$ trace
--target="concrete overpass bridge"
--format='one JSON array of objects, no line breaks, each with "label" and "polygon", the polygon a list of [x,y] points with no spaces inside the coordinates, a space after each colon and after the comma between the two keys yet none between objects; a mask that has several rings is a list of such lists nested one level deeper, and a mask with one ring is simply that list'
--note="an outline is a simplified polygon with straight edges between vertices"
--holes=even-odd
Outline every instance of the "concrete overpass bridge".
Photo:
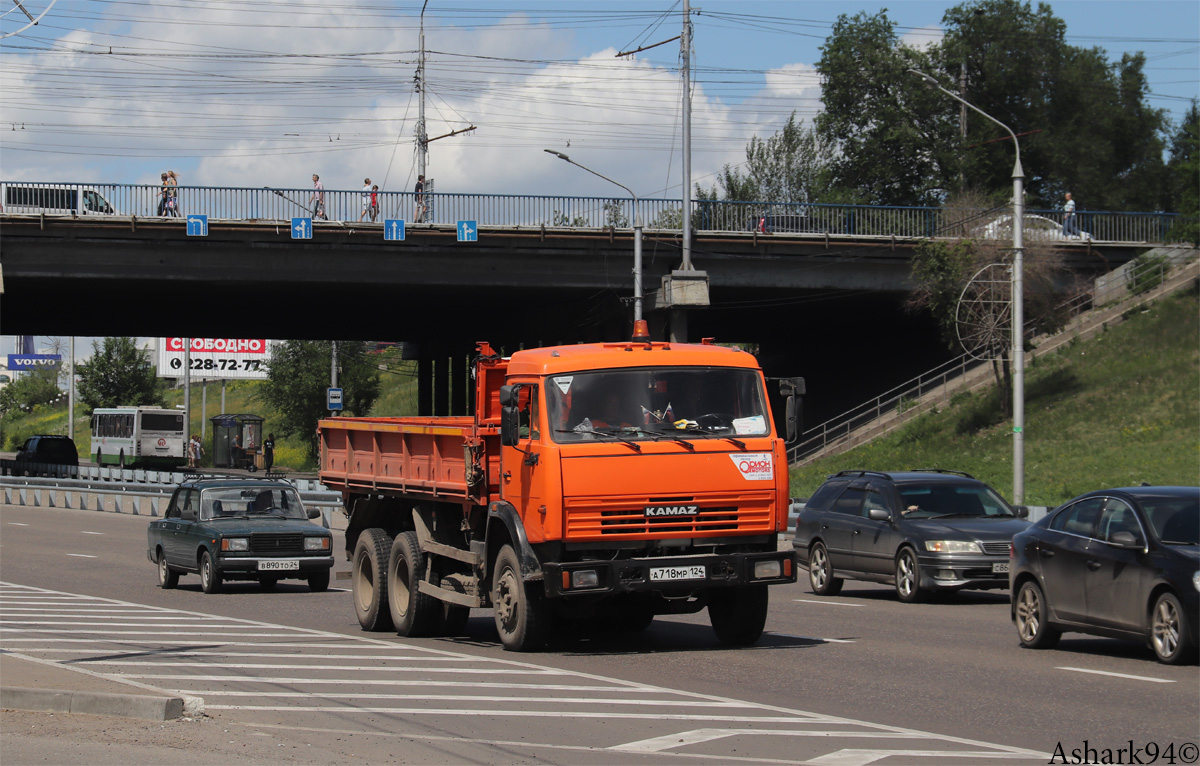
[{"label": "concrete overpass bridge", "polygon": [[[435,223],[406,223],[404,240],[385,239],[384,214],[409,210],[412,195],[396,195],[376,222],[314,220],[308,239],[293,239],[291,217],[305,217],[303,190],[250,190],[234,205],[234,190],[183,188],[184,217],[137,216],[124,210],[151,210],[157,187],[124,187],[128,200],[106,187],[114,212],[64,215],[6,212],[0,216],[0,266],[3,272],[0,324],[6,334],[168,336],[402,340],[415,342],[423,359],[469,356],[475,341],[487,339],[500,348],[628,337],[631,321],[633,237],[627,204],[608,199],[447,195],[433,201]],[[663,280],[680,285],[681,246],[679,230],[649,224],[643,234],[645,309],[655,338],[675,333],[755,344],[768,375],[806,375],[816,416],[835,414],[890,385],[909,379],[951,355],[940,345],[931,321],[903,310],[913,249],[928,235],[951,236],[970,230],[1005,237],[1003,210],[947,221],[928,209],[809,208],[804,214],[815,231],[766,233],[732,225],[756,217],[751,203],[720,203],[696,209],[692,249],[692,263],[706,278],[709,306],[670,311]],[[1148,247],[1146,241],[1064,240],[1060,235],[1031,240],[1059,255],[1073,275],[1089,275],[1113,269]],[[842,351],[849,340],[867,339],[877,351],[869,373],[847,375],[859,364]],[[637,216],[661,223],[670,216],[670,200],[639,200]],[[326,192],[326,208],[334,218],[358,200],[358,193]],[[208,217],[204,235],[188,234],[189,207],[228,215]],[[460,242],[456,220],[477,221],[477,241]],[[589,206],[617,226],[590,226]],[[1150,230],[1164,221],[1147,216],[1138,225]],[[252,204],[257,218],[241,218]]]}]

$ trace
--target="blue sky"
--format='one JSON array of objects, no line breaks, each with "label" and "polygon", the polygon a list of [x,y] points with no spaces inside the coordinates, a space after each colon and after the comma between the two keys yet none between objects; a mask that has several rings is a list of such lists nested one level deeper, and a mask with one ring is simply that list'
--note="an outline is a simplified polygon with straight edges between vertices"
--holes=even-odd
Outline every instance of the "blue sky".
[{"label": "blue sky", "polygon": [[[358,189],[367,175],[386,189],[410,189],[417,173],[413,137],[418,105],[412,89],[420,2],[192,0],[59,0],[38,27],[0,42],[0,178],[20,180],[156,183],[161,170],[175,169],[184,185],[308,187],[315,171],[329,188]],[[474,125],[473,132],[432,142],[428,169],[439,190],[529,194],[608,194],[607,184],[540,152],[550,147],[633,188],[641,196],[679,197],[681,190],[678,42],[648,50],[627,61],[612,54],[679,34],[681,4],[668,2],[430,0],[424,23],[428,61],[427,132],[432,137]],[[793,110],[803,119],[820,109],[819,84],[811,70],[838,15],[887,9],[903,37],[913,43],[935,39],[948,3],[918,0],[887,3],[694,0],[693,180],[706,186],[725,163],[741,163],[750,136],[773,134]],[[1113,61],[1127,51],[1145,51],[1154,105],[1179,118],[1200,91],[1200,4],[1192,0],[1051,2],[1073,45],[1104,48]],[[12,12],[0,24],[4,34],[16,30]],[[33,13],[50,0],[25,0]]]}]

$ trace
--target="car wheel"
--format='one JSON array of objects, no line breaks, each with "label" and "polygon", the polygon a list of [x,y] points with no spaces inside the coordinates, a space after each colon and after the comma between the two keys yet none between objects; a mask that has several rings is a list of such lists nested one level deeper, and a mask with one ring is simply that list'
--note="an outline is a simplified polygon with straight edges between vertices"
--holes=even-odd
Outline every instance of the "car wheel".
[{"label": "car wheel", "polygon": [[708,607],[710,623],[720,642],[727,646],[743,646],[755,643],[762,635],[768,611],[769,597],[767,586],[759,584],[728,588],[716,589],[709,592]]},{"label": "car wheel", "polygon": [[399,636],[418,637],[434,635],[442,613],[441,603],[430,595],[419,590],[419,584],[426,566],[426,559],[420,548],[419,539],[415,532],[409,531],[397,535],[391,548],[387,570],[389,607],[392,622]]},{"label": "car wheel", "polygon": [[221,590],[222,582],[222,577],[216,570],[212,555],[205,549],[201,555],[199,569],[202,589],[204,593],[209,594],[217,593]]},{"label": "car wheel", "polygon": [[352,581],[352,594],[357,617],[363,630],[370,631],[383,631],[392,628],[392,623],[388,604],[387,581],[387,571],[388,559],[393,540],[382,528],[371,528],[363,531],[358,538],[353,559]]},{"label": "car wheel", "polygon": [[330,570],[326,569],[312,574],[306,579],[311,592],[323,592],[328,590],[330,579]]},{"label": "car wheel", "polygon": [[1047,649],[1056,645],[1062,633],[1048,623],[1048,607],[1043,593],[1038,585],[1030,580],[1022,584],[1017,593],[1014,614],[1019,639],[1022,646],[1033,649]]},{"label": "car wheel", "polygon": [[543,647],[550,633],[551,615],[546,603],[541,583],[526,584],[523,579],[519,559],[513,547],[507,544],[501,548],[495,563],[491,594],[494,610],[494,618],[501,642],[506,650],[522,652],[535,651]]},{"label": "car wheel", "polygon": [[828,596],[837,595],[841,590],[844,582],[842,578],[833,577],[833,570],[827,550],[822,543],[816,543],[812,548],[809,558],[809,578],[811,590],[817,595]]},{"label": "car wheel", "polygon": [[1188,634],[1188,625],[1178,598],[1172,593],[1167,592],[1160,595],[1154,605],[1151,617],[1150,643],[1159,661],[1168,664],[1180,664],[1190,657],[1193,639]]},{"label": "car wheel", "polygon": [[895,586],[899,601],[906,603],[915,603],[921,600],[924,595],[920,587],[920,572],[919,565],[916,555],[911,548],[902,548],[896,559]]},{"label": "car wheel", "polygon": [[163,589],[172,589],[176,587],[179,579],[179,573],[171,569],[167,564],[164,552],[160,550],[157,555],[159,587]]},{"label": "car wheel", "polygon": [[275,589],[278,583],[278,578],[274,577],[262,577],[259,581],[260,588],[264,590],[271,590]]}]

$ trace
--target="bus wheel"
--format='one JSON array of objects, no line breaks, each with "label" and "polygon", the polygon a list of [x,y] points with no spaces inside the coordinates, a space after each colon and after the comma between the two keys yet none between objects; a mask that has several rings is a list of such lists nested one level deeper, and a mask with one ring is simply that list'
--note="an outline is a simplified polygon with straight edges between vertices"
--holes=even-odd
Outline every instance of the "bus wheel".
[{"label": "bus wheel", "polygon": [[103,454],[101,449],[97,449],[95,457],[95,463],[99,466],[103,466]]},{"label": "bus wheel", "polygon": [[119,467],[123,469],[126,467],[126,457],[122,449],[119,455]]}]

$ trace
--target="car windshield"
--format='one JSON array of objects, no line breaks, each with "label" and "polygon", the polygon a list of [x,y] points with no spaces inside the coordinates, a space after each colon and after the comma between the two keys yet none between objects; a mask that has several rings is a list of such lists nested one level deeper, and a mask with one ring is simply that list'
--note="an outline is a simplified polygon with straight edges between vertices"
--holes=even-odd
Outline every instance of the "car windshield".
[{"label": "car windshield", "polygon": [[290,487],[227,487],[210,489],[203,492],[201,507],[201,519],[243,518],[261,516],[275,516],[294,519],[308,519],[296,490]]},{"label": "car windshield", "polygon": [[1159,539],[1166,544],[1195,545],[1200,544],[1200,498],[1151,498],[1142,498],[1142,504]]},{"label": "car windshield", "polygon": [[902,514],[907,518],[934,518],[954,516],[966,517],[1001,516],[1014,516],[1012,509],[998,494],[985,485],[929,484],[907,484],[898,487],[903,506]]},{"label": "car windshield", "polygon": [[722,438],[735,440],[739,436],[764,436],[772,433],[760,377],[755,370],[736,368],[641,368],[587,372],[550,377],[545,388],[550,429],[555,441],[564,443],[603,440],[664,440]]}]

